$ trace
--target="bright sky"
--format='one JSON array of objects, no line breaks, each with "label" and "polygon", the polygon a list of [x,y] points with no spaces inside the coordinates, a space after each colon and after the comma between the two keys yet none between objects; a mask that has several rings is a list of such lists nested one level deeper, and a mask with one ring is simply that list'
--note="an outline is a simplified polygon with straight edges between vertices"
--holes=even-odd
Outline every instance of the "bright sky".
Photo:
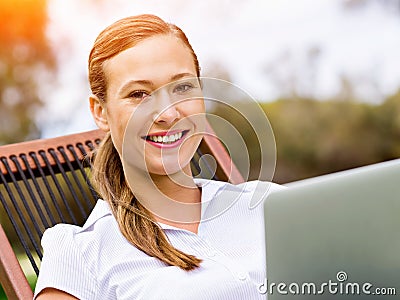
[{"label": "bright sky", "polygon": [[259,100],[268,101],[289,93],[288,85],[294,82],[294,87],[299,94],[324,99],[336,95],[340,89],[340,76],[346,76],[356,83],[355,92],[360,100],[379,103],[385,96],[395,93],[400,87],[400,12],[383,8],[372,0],[371,4],[359,9],[343,10],[343,0],[208,0],[204,1],[186,0],[113,0],[50,0],[49,10],[50,20],[49,37],[57,54],[60,65],[58,78],[42,91],[47,104],[44,114],[48,122],[44,126],[44,137],[53,136],[95,128],[89,113],[87,98],[90,92],[87,82],[87,58],[94,40],[102,29],[119,18],[142,13],[153,13],[179,26],[184,30],[197,54],[205,74],[212,74],[216,64],[228,71],[233,82]]}]

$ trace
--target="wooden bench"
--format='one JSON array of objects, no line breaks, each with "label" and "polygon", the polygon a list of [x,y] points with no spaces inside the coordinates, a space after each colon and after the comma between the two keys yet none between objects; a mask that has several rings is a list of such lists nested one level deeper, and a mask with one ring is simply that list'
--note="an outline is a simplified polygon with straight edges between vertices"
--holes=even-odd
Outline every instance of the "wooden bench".
[{"label": "wooden bench", "polygon": [[[85,132],[53,138],[37,140],[10,145],[0,146],[0,211],[1,215],[0,234],[0,283],[9,299],[32,299],[33,295],[32,290],[22,269],[17,257],[27,259],[34,273],[38,276],[42,252],[40,241],[44,230],[58,223],[66,223],[82,225],[97,201],[97,195],[90,185],[88,178],[90,171],[90,162],[87,158],[87,154],[95,148],[105,135],[99,129]],[[227,181],[237,184],[243,182],[243,178],[232,162],[229,155],[221,143],[215,136],[211,127],[207,126],[207,131],[192,162],[192,169],[195,174],[204,175],[208,178]],[[216,168],[206,158],[199,164],[199,158],[213,156]],[[24,249],[23,253],[15,253],[11,245],[16,249]],[[2,227],[7,229],[8,238]]]}]

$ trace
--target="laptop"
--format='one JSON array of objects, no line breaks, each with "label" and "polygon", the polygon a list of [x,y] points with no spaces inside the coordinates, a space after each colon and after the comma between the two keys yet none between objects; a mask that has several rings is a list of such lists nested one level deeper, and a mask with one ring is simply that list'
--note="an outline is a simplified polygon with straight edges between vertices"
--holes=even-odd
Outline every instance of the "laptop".
[{"label": "laptop", "polygon": [[289,184],[287,189],[272,193],[264,201],[267,270],[267,279],[260,288],[267,295],[269,300],[284,299],[400,299],[400,159],[390,161],[314,178]]}]

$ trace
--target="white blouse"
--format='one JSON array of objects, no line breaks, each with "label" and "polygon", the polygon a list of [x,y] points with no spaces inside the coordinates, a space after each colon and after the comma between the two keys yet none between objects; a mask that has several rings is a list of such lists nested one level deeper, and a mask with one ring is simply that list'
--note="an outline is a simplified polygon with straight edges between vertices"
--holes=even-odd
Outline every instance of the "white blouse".
[{"label": "white blouse", "polygon": [[[203,180],[196,180],[196,184],[202,187],[202,221],[199,225],[197,234],[165,224],[160,224],[173,246],[188,254],[192,254],[203,260],[199,268],[188,272],[174,266],[169,266],[155,258],[151,257],[139,250],[127,241],[121,233],[107,203],[100,199],[83,227],[73,225],[59,224],[45,231],[42,240],[44,254],[35,291],[35,298],[45,287],[52,287],[66,292],[80,299],[265,299],[265,295],[259,292],[259,288],[264,282],[266,278],[263,212],[263,205],[249,205],[256,186],[260,182],[255,181],[236,186],[223,182]],[[226,191],[230,192],[229,205],[218,197]],[[270,192],[282,187],[272,183],[268,185]]]}]

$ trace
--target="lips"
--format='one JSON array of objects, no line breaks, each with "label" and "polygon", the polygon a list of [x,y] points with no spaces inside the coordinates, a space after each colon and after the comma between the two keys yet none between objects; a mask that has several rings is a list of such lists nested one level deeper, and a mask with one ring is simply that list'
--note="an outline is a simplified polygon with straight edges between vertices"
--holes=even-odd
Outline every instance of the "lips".
[{"label": "lips", "polygon": [[189,131],[190,130],[173,130],[175,131],[170,131],[158,132],[142,137],[144,139],[151,144],[158,147],[169,147],[167,146],[173,147],[178,145],[182,142],[184,137]]}]

